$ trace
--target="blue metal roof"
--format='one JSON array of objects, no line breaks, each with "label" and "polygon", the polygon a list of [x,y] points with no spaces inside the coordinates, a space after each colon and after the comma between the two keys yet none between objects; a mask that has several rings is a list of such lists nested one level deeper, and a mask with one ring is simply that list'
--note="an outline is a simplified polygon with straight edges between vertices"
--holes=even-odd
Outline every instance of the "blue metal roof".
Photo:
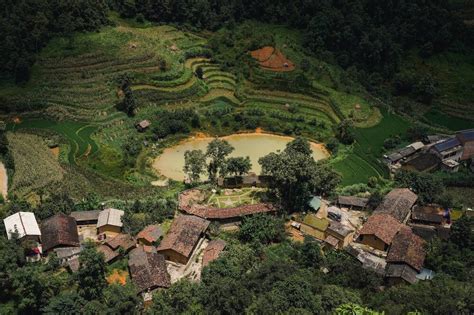
[{"label": "blue metal roof", "polygon": [[474,141],[474,129],[471,129],[467,130],[459,131],[458,133],[462,138],[465,141]]},{"label": "blue metal roof", "polygon": [[460,145],[462,145],[461,144],[457,138],[451,138],[449,139],[437,144],[434,146],[437,151],[440,152],[448,150]]}]

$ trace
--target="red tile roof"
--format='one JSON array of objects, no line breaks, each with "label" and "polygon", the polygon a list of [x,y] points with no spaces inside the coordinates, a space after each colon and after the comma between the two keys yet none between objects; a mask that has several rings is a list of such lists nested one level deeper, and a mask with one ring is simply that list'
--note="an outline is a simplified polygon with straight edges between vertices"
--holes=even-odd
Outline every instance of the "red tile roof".
[{"label": "red tile roof", "polygon": [[179,208],[184,212],[207,219],[226,219],[237,218],[258,213],[268,212],[272,212],[276,211],[275,207],[269,203],[261,203],[230,208],[220,208],[201,205],[198,203],[203,201],[200,193],[195,188],[182,193],[179,198]]},{"label": "red tile roof", "polygon": [[179,215],[173,222],[170,229],[161,242],[156,251],[172,250],[184,256],[189,258],[190,255],[195,246],[199,241],[201,234],[205,232],[210,223],[210,222],[197,216],[183,215]]},{"label": "red tile roof", "polygon": [[106,240],[105,244],[109,246],[111,249],[116,250],[120,247],[121,247],[126,251],[127,251],[134,247],[136,244],[135,240],[128,234],[118,234],[118,235],[111,239]]},{"label": "red tile roof", "polygon": [[218,258],[220,254],[224,249],[226,245],[226,242],[222,240],[219,239],[210,241],[203,254],[203,261],[202,263],[203,267],[207,266],[210,262]]},{"label": "red tile roof", "polygon": [[384,198],[381,204],[377,208],[374,213],[385,213],[391,215],[399,221],[403,222],[408,215],[411,209],[418,199],[417,195],[407,188],[397,188],[389,192]]},{"label": "red tile roof", "polygon": [[139,232],[136,238],[139,239],[143,239],[150,243],[156,242],[163,235],[163,231],[159,225],[150,225],[146,227],[140,232]]},{"label": "red tile roof", "polygon": [[402,226],[400,230],[394,238],[391,246],[387,256],[387,263],[405,263],[413,268],[418,271],[422,269],[424,261],[426,254],[425,245],[425,241],[418,236],[414,234],[410,228],[406,226]]},{"label": "red tile roof", "polygon": [[386,214],[374,214],[369,217],[367,221],[363,226],[361,230],[359,231],[360,235],[374,235],[385,243],[387,244],[391,244],[394,237],[400,229],[401,224],[394,218],[390,215]]},{"label": "red tile roof", "polygon": [[143,292],[149,289],[152,290],[158,288],[167,288],[171,286],[170,276],[167,271],[165,260],[163,255],[151,252],[145,252],[142,247],[138,247],[130,252],[128,264],[129,265],[130,275],[132,280],[137,287],[139,292]]},{"label": "red tile roof", "polygon": [[45,252],[56,247],[64,246],[65,247],[72,246],[77,247],[80,245],[76,222],[75,219],[62,213],[59,213],[43,221],[41,225],[41,237],[43,249]]},{"label": "red tile roof", "polygon": [[115,251],[108,246],[106,245],[99,245],[101,246],[97,247],[97,251],[104,254],[104,259],[105,263],[109,263],[110,262],[119,256],[119,250]]}]

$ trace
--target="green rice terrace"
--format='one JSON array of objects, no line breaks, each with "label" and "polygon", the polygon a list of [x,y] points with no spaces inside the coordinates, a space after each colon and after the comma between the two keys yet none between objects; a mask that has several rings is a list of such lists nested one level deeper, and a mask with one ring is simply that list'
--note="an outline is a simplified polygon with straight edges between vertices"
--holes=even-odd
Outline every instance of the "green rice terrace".
[{"label": "green rice terrace", "polygon": [[[155,135],[165,122],[160,119],[172,112],[189,110],[198,116],[188,132],[222,136],[238,132],[251,132],[257,130],[289,136],[303,135],[315,142],[325,143],[334,137],[334,128],[348,117],[354,121],[355,144],[343,146],[329,160],[342,175],[342,185],[365,183],[372,177],[387,177],[387,170],[379,161],[386,137],[403,134],[409,128],[406,120],[376,105],[356,83],[346,84],[344,89],[339,88],[343,74],[338,68],[306,56],[301,46],[301,37],[292,31],[261,24],[253,25],[262,31],[273,32],[276,47],[297,66],[295,71],[282,72],[266,70],[249,61],[250,72],[246,75],[220,64],[213,58],[208,43],[209,33],[200,34],[183,31],[171,26],[136,26],[116,18],[116,26],[105,27],[100,32],[78,34],[71,38],[56,38],[43,50],[33,68],[31,80],[23,87],[4,84],[0,97],[12,106],[35,108],[26,115],[11,116],[7,125],[8,131],[33,133],[49,137],[53,134],[60,137],[59,145],[61,162],[103,178],[108,178],[138,187],[145,187],[160,177],[151,167],[153,159],[169,146],[183,138],[178,132],[164,139],[153,138],[149,132],[139,134],[135,129],[135,123],[146,119],[152,122],[151,129]],[[125,75],[130,78],[132,91],[137,105],[136,117],[131,118],[116,108],[125,95],[117,80]],[[297,65],[304,60],[314,65],[315,70],[309,71],[304,83]],[[130,156],[123,149],[131,143],[144,147]],[[428,119],[436,119],[435,115],[427,113]]]}]

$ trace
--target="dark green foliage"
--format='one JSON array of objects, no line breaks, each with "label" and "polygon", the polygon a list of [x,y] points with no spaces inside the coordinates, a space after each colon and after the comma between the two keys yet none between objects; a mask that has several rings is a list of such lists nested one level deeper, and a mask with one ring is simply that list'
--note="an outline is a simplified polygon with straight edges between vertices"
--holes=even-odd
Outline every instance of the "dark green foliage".
[{"label": "dark green foliage", "polygon": [[238,236],[241,241],[247,243],[268,244],[272,242],[278,242],[282,241],[285,237],[284,222],[282,219],[275,217],[271,215],[262,214],[258,214],[253,216],[248,217],[244,217],[239,232]]},{"label": "dark green foliage", "polygon": [[355,135],[353,129],[353,125],[352,121],[348,120],[344,120],[336,126],[334,131],[337,138],[341,143],[346,144],[351,144],[353,143],[355,139]]},{"label": "dark green foliage", "polygon": [[18,84],[29,80],[29,68],[35,58],[34,54],[38,52],[53,36],[62,35],[68,35],[76,31],[92,31],[107,23],[107,6],[105,0],[89,0],[67,1],[63,0],[37,1],[28,0],[20,2],[2,0],[0,12],[0,41],[2,45],[0,52],[0,73],[9,74]]},{"label": "dark green foliage", "polygon": [[280,153],[272,153],[258,160],[262,167],[262,174],[272,176],[271,188],[273,189],[283,210],[289,212],[300,211],[305,208],[310,196],[313,194],[323,195],[331,193],[340,181],[340,176],[336,173],[325,162],[317,162],[313,159],[308,140],[301,138],[297,138],[289,143],[284,151]]},{"label": "dark green foliage", "polygon": [[252,166],[249,156],[246,157],[232,157],[227,159],[227,171],[231,174],[241,176],[248,173],[251,170]]},{"label": "dark green foliage", "polygon": [[208,144],[206,153],[206,157],[210,159],[208,166],[209,181],[215,181],[218,174],[222,177],[225,177],[227,173],[227,169],[226,158],[234,149],[226,140],[215,139]]},{"label": "dark green foliage", "polygon": [[171,135],[182,133],[186,134],[190,132],[192,128],[197,128],[200,126],[200,122],[198,114],[195,111],[187,109],[179,109],[181,110],[169,111],[159,111],[156,115],[152,122],[156,127],[153,128],[152,131],[156,139],[161,139]]},{"label": "dark green foliage", "polygon": [[122,111],[126,113],[127,115],[131,117],[135,115],[137,109],[137,105],[133,91],[131,87],[131,79],[126,73],[118,78],[119,86],[120,90],[122,91],[124,95],[122,99],[117,105],[117,109]]},{"label": "dark green foliage", "polygon": [[417,194],[420,202],[425,203],[430,203],[435,202],[443,195],[445,188],[442,181],[437,177],[431,174],[427,173],[421,173],[409,171],[402,170],[397,172],[395,176],[395,181],[399,187],[406,187],[410,188]]},{"label": "dark green foliage", "polygon": [[97,252],[93,244],[87,244],[80,254],[79,258],[80,266],[76,276],[79,286],[78,292],[85,300],[94,300],[102,297],[103,292],[107,285],[105,278],[105,266],[104,257],[102,253]]},{"label": "dark green foliage", "polygon": [[75,314],[78,310],[83,308],[86,302],[80,295],[74,292],[69,292],[65,291],[67,292],[62,292],[58,295],[52,298],[47,306],[42,309],[43,313],[48,315],[63,314]]},{"label": "dark green foliage", "polygon": [[201,175],[205,174],[206,168],[206,157],[202,150],[189,150],[184,152],[185,164],[183,170],[187,175],[191,182],[199,181]]},{"label": "dark green foliage", "polygon": [[142,201],[137,200],[133,204],[129,205],[125,208],[125,213],[122,219],[124,225],[123,229],[134,236],[146,226],[152,224],[161,223],[166,219],[173,218],[177,204],[175,199],[157,199],[152,198]]},{"label": "dark green foliage", "polygon": [[422,140],[428,135],[428,131],[427,128],[422,125],[418,124],[413,124],[407,131],[407,138],[411,141],[418,141]]}]

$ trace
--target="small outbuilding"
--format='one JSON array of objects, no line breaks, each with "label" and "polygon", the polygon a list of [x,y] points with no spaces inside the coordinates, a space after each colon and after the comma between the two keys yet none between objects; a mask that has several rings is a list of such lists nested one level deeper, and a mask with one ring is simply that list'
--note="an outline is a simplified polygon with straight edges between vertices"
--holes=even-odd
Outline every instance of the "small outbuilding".
[{"label": "small outbuilding", "polygon": [[76,224],[79,226],[90,225],[96,225],[98,221],[99,215],[101,211],[99,210],[93,210],[89,211],[75,211],[71,212],[70,216],[74,218],[76,220]]},{"label": "small outbuilding", "polygon": [[[345,247],[351,243],[353,234],[354,234],[354,230],[336,221],[331,221],[326,231],[327,236],[325,241],[332,241],[329,244],[333,245],[334,248],[340,249]],[[338,240],[334,243],[334,239]]]},{"label": "small outbuilding", "polygon": [[156,241],[157,243],[161,238],[163,236],[163,232],[160,226],[161,225],[149,225],[139,232],[136,237],[137,241],[140,245],[151,246],[156,245]]},{"label": "small outbuilding", "polygon": [[56,248],[65,247],[80,247],[79,239],[76,222],[74,218],[70,216],[66,215],[62,213],[59,213],[43,221],[41,225],[41,235],[43,250],[45,253]]},{"label": "small outbuilding", "polygon": [[14,214],[7,217],[3,220],[8,239],[12,239],[15,234],[20,239],[26,239],[35,241],[39,242],[41,236],[41,232],[38,224],[35,217],[34,213],[30,212],[18,212]]},{"label": "small outbuilding", "polygon": [[135,239],[128,234],[119,234],[111,239],[107,239],[103,244],[98,247],[98,251],[104,254],[105,262],[110,263],[116,259],[122,254],[126,254],[131,250],[136,247],[136,243]]},{"label": "small outbuilding", "polygon": [[368,199],[369,198],[364,198],[352,196],[339,196],[338,199],[338,205],[341,207],[345,207],[351,209],[359,210],[363,210],[367,207]]},{"label": "small outbuilding", "polygon": [[148,120],[143,120],[136,124],[136,127],[138,131],[143,132],[147,130],[151,124],[152,123]]},{"label": "small outbuilding", "polygon": [[105,238],[112,238],[120,234],[123,224],[121,219],[124,214],[124,211],[112,208],[108,208],[101,211],[98,217],[97,228],[98,234]]},{"label": "small outbuilding", "polygon": [[209,242],[209,243],[204,251],[203,256],[202,266],[204,267],[208,265],[209,265],[209,263],[217,259],[221,253],[225,248],[226,244],[226,242],[220,239],[216,239]]}]

